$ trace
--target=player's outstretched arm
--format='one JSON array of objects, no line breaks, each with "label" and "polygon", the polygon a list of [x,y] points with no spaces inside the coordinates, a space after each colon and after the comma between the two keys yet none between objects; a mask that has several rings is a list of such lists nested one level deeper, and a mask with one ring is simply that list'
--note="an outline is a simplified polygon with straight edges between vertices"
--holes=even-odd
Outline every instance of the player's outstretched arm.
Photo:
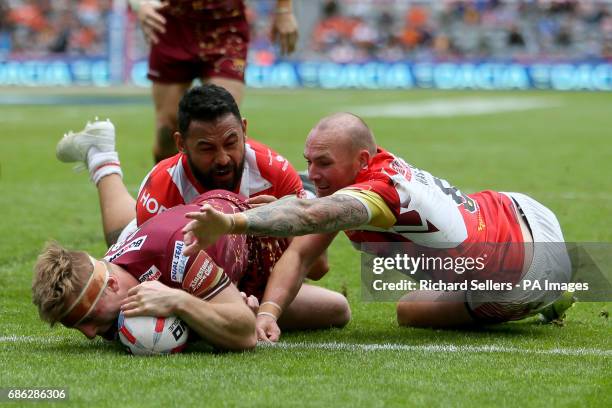
[{"label": "player's outstretched arm", "polygon": [[315,199],[301,199],[294,197],[281,199],[267,205],[252,209],[242,213],[232,214],[224,214],[214,209],[209,205],[204,205],[199,212],[186,213],[186,217],[194,220],[187,224],[183,230],[187,246],[185,251],[185,255],[192,255],[214,243],[222,234],[244,234],[283,237],[298,236],[316,233],[329,233],[359,227],[369,222],[369,214],[364,204],[356,198],[341,194]]},{"label": "player's outstretched arm", "polygon": [[335,237],[336,233],[330,234],[315,234],[294,238],[275,266],[268,280],[256,322],[258,340],[277,342],[280,337],[281,331],[277,323],[278,319],[296,297],[305,278],[312,265],[326,249]]},{"label": "player's outstretched arm", "polygon": [[209,301],[202,300],[182,290],[171,288],[157,281],[149,281],[128,290],[128,296],[122,303],[121,307],[126,317],[142,315],[155,316],[165,316],[176,315],[186,322],[189,327],[197,332],[201,337],[220,349],[240,351],[255,348],[257,339],[255,332],[255,316],[249,308],[234,285],[230,284]]}]

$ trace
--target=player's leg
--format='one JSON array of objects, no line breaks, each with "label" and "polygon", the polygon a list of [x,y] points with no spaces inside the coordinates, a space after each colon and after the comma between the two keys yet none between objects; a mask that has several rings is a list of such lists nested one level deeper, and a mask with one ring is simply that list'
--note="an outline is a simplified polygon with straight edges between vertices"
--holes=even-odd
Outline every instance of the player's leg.
[{"label": "player's leg", "polygon": [[207,30],[203,37],[200,41],[204,41],[210,46],[202,59],[203,65],[199,75],[203,83],[210,83],[225,88],[234,98],[239,107],[245,90],[244,78],[249,42],[249,24],[244,14],[240,14],[234,17],[219,19],[207,25]]},{"label": "player's leg", "polygon": [[469,325],[476,322],[468,310],[465,300],[465,292],[460,291],[456,292],[420,291],[414,291],[402,297],[397,305],[397,317],[398,323],[402,326],[421,327],[444,328],[459,327]]},{"label": "player's leg", "polygon": [[[505,193],[510,195],[523,212],[533,235],[533,263],[522,280],[539,281],[544,287],[544,282],[562,284],[570,282],[572,277],[572,266],[561,227],[554,213],[549,209],[529,196],[519,193]],[[545,323],[564,320],[565,312],[575,303],[576,299],[572,293],[559,291],[534,290],[525,292],[526,299],[532,307],[527,316],[539,313],[540,320]]]},{"label": "player's leg", "polygon": [[103,121],[96,120],[92,123],[88,123],[81,132],[70,132],[57,144],[56,151],[58,159],[63,162],[82,162],[89,171],[91,180],[97,186],[102,217],[103,229],[106,241],[109,246],[115,242],[122,229],[136,217],[134,198],[129,194],[122,180],[122,173],[117,153],[115,149],[115,127],[109,120]]},{"label": "player's leg", "polygon": [[136,218],[136,201],[127,190],[120,175],[116,174],[111,174],[102,178],[97,185],[104,234],[107,245],[110,246],[115,243],[126,226]]},{"label": "player's leg", "polygon": [[245,86],[244,81],[236,79],[232,79],[224,77],[215,76],[203,80],[204,83],[210,83],[225,88],[233,97],[237,105],[240,105],[243,97]]},{"label": "player's leg", "polygon": [[281,330],[302,329],[317,329],[333,327],[343,327],[350,321],[351,315],[351,311],[347,300],[342,294],[324,288],[306,284],[303,284],[296,297],[283,313],[279,319],[278,323]]},{"label": "player's leg", "polygon": [[178,105],[181,99],[190,86],[192,82],[168,83],[158,82],[154,81],[152,87],[152,95],[154,103],[156,126],[156,136],[153,149],[154,162],[158,162],[173,155],[177,152],[173,137],[174,132],[177,128],[177,123]]}]

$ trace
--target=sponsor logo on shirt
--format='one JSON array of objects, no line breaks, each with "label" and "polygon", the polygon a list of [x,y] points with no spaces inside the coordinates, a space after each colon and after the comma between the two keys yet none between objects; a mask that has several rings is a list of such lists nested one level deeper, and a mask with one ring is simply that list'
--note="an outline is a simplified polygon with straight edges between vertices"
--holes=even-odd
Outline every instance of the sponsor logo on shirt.
[{"label": "sponsor logo on shirt", "polygon": [[189,257],[183,255],[183,249],[185,245],[183,241],[176,241],[174,246],[173,257],[171,265],[171,280],[175,282],[182,282],[185,271],[186,265],[188,261]]},{"label": "sponsor logo on shirt", "polygon": [[139,202],[145,210],[151,214],[155,214],[162,213],[168,209],[164,206],[159,204],[159,202],[153,197],[151,195],[148,190],[144,190],[140,197]]},{"label": "sponsor logo on shirt", "polygon": [[390,168],[394,170],[394,171],[410,180],[411,176],[410,166],[403,160],[399,158],[395,158],[390,164]]},{"label": "sponsor logo on shirt", "polygon": [[116,259],[128,252],[140,250],[144,244],[147,238],[147,235],[143,235],[127,243],[120,249],[116,252],[114,254],[105,256],[105,258],[108,262],[112,262]]},{"label": "sponsor logo on shirt", "polygon": [[141,282],[157,280],[161,277],[161,271],[154,265],[153,265],[137,279]]}]

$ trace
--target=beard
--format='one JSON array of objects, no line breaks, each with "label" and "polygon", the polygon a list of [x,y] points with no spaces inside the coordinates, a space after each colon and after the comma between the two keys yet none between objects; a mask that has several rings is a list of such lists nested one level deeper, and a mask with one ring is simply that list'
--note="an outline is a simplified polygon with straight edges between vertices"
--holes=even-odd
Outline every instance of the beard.
[{"label": "beard", "polygon": [[[207,171],[202,171],[196,167],[193,161],[192,161],[190,153],[186,151],[187,160],[191,171],[194,177],[202,186],[206,191],[218,189],[231,191],[235,191],[239,185],[244,168],[244,164],[246,155],[244,155],[240,163],[235,163],[233,160],[228,164],[224,166],[214,165]],[[217,181],[215,176],[219,173],[224,173],[229,171],[233,173],[233,177],[226,181]]]}]

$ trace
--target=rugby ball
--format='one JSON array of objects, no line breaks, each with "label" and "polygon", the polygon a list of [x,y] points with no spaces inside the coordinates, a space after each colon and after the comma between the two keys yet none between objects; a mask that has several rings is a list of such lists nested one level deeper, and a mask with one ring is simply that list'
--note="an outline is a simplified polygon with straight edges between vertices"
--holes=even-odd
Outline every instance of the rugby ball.
[{"label": "rugby ball", "polygon": [[125,317],[121,312],[118,321],[118,330],[120,342],[124,345],[129,353],[136,355],[152,355],[169,354],[181,352],[185,348],[188,336],[189,328],[182,320],[175,316],[163,317],[138,316],[134,317]]}]

